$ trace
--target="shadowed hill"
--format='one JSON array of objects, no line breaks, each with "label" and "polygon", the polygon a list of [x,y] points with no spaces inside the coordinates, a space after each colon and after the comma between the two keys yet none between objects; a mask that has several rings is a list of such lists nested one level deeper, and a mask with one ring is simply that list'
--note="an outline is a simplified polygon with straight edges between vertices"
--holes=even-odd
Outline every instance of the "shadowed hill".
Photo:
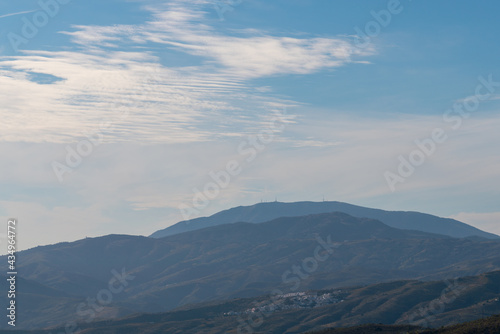
[{"label": "shadowed hill", "polygon": [[[79,302],[53,306],[70,317],[76,318],[78,304],[89,298],[95,298],[100,291],[107,288],[114,272],[125,272],[133,277],[122,292],[113,295],[113,302],[104,315],[114,316],[128,312],[161,312],[185,305],[208,301],[263,295],[277,288],[285,291],[322,289],[414,278],[428,280],[479,274],[487,271],[500,269],[500,241],[484,239],[459,239],[417,231],[395,229],[375,220],[353,217],[343,213],[329,213],[299,217],[280,218],[260,224],[239,223],[216,226],[159,239],[133,236],[113,235],[36,248],[18,253],[18,269],[21,277],[59,291]],[[41,303],[31,303],[20,308],[20,317],[26,312],[31,312],[29,326],[53,324],[56,319]],[[0,270],[6,271],[6,258],[0,257]]]},{"label": "shadowed hill", "polygon": [[346,288],[341,290],[327,290],[305,293],[309,295],[337,294],[342,297],[331,304],[318,306],[311,304],[303,306],[299,297],[286,297],[281,304],[290,308],[271,311],[260,311],[262,307],[273,303],[280,304],[279,299],[267,296],[188,306],[166,313],[136,315],[110,321],[102,321],[91,324],[80,324],[83,333],[102,334],[141,333],[251,333],[302,333],[307,332],[311,334],[358,333],[419,333],[423,334],[454,333],[498,333],[500,323],[498,316],[445,328],[428,330],[421,326],[437,328],[476,319],[500,312],[500,270],[478,276],[460,278],[455,280],[426,282],[412,281],[398,281],[361,287]]}]

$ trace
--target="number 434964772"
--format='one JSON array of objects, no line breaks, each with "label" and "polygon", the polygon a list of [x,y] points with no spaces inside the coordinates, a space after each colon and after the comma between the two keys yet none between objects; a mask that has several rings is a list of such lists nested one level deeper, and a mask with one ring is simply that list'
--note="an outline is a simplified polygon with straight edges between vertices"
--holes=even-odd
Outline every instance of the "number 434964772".
[{"label": "number 434964772", "polygon": [[[8,263],[9,263],[11,267],[15,266],[15,257],[16,247],[15,245],[16,243],[15,220],[10,220],[8,223],[8,255],[9,253],[8,259]],[[12,270],[14,269],[10,268]]]}]

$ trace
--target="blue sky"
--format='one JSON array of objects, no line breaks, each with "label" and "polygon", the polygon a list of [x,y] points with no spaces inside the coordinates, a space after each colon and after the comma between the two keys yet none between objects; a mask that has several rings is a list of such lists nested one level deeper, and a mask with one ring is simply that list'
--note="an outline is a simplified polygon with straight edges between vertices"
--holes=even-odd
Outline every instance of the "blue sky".
[{"label": "blue sky", "polygon": [[[500,159],[498,155],[500,90],[498,2],[412,1],[277,1],[183,0],[76,1],[43,1],[0,2],[0,118],[4,126],[0,136],[0,218],[17,217],[21,225],[19,240],[21,248],[113,233],[146,235],[188,217],[206,216],[227,208],[264,201],[334,200],[391,210],[413,210],[454,218],[494,233],[499,233]],[[427,152],[415,143],[430,143]]]}]

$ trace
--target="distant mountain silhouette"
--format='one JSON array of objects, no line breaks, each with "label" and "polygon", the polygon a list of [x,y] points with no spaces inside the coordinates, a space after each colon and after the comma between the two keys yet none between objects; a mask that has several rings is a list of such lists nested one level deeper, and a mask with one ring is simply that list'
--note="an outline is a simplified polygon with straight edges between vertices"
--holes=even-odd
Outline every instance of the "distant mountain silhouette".
[{"label": "distant mountain silhouette", "polygon": [[355,217],[376,219],[388,225],[399,229],[414,230],[440,234],[459,238],[475,236],[491,239],[500,239],[498,235],[486,232],[456,220],[417,212],[395,211],[387,211],[363,207],[340,202],[329,201],[331,202],[301,202],[287,203],[277,202],[261,203],[250,206],[241,206],[220,212],[208,217],[203,217],[181,222],[153,233],[150,237],[159,238],[217,225],[240,222],[259,223],[282,217],[303,216],[313,214],[336,212],[343,212]]},{"label": "distant mountain silhouette", "polygon": [[[98,316],[109,317],[140,312],[162,312],[181,306],[201,302],[267,294],[277,288],[287,291],[333,288],[403,279],[416,279],[429,280],[480,274],[487,271],[500,270],[500,241],[480,238],[455,238],[418,231],[395,229],[373,219],[352,217],[344,213],[327,213],[297,217],[285,217],[262,223],[236,223],[210,227],[159,239],[136,236],[112,235],[35,248],[18,253],[18,269],[20,277],[33,282],[29,302],[19,308],[19,316],[27,326],[54,326],[58,320],[75,318],[77,306],[89,298],[95,298],[100,290],[108,288],[113,269],[120,272],[124,269],[135,277],[123,291],[113,296],[113,303],[109,305]],[[290,271],[293,266],[303,266],[304,260],[317,255],[326,259],[302,279]],[[7,272],[5,257],[0,257],[0,271]],[[333,248],[320,247],[319,238]],[[36,294],[36,284],[41,285]],[[20,298],[26,293],[21,289]],[[61,291],[59,296],[53,290]]]}]

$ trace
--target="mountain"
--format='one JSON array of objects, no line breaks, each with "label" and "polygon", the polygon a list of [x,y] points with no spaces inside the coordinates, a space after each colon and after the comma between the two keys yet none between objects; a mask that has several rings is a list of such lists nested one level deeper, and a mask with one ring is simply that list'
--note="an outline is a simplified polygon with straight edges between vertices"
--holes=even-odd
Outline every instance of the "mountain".
[{"label": "mountain", "polygon": [[261,203],[250,206],[241,206],[220,212],[208,217],[204,217],[183,221],[153,233],[150,237],[159,238],[212,226],[240,222],[259,223],[282,217],[290,217],[333,212],[343,212],[355,217],[376,219],[392,227],[401,229],[421,231],[440,234],[458,238],[476,236],[491,239],[500,239],[497,235],[489,233],[453,219],[439,217],[417,212],[393,211],[387,211],[363,207],[340,202],[328,201],[330,202],[305,202],[285,203],[279,202]]},{"label": "mountain", "polygon": [[[477,238],[454,238],[417,231],[395,229],[373,219],[352,217],[342,212],[295,217],[285,217],[262,223],[235,223],[206,228],[159,239],[135,236],[112,235],[35,248],[18,253],[18,270],[22,278],[61,292],[74,302],[51,306],[65,313],[65,317],[53,315],[40,301],[24,305],[19,311],[22,318],[27,311],[40,320],[39,327],[48,326],[58,319],[68,317],[81,321],[91,318],[78,311],[78,306],[89,299],[107,296],[113,300],[92,318],[103,318],[140,312],[160,312],[195,303],[263,295],[277,289],[288,292],[335,288],[404,279],[432,280],[478,274],[500,269],[500,241]],[[127,278],[125,288],[109,296],[110,284],[117,274]],[[6,257],[0,257],[0,270],[6,272]]]},{"label": "mountain", "polygon": [[[476,276],[459,278],[454,280],[423,282],[413,280],[407,281],[399,281],[335,290],[309,291],[301,294],[274,296],[267,295],[254,298],[237,299],[214,303],[195,305],[164,313],[134,315],[110,321],[101,321],[90,324],[79,324],[83,331],[88,334],[151,333],[302,333],[307,331],[311,334],[350,333],[405,333],[418,330],[419,333],[468,333],[462,330],[469,328],[499,328],[498,316],[477,321],[478,319],[500,313],[500,270]],[[424,330],[423,326],[437,328],[474,320],[474,323],[464,324],[433,330]],[[325,303],[320,303],[326,297],[331,299]],[[380,325],[359,325],[372,323]]]}]

